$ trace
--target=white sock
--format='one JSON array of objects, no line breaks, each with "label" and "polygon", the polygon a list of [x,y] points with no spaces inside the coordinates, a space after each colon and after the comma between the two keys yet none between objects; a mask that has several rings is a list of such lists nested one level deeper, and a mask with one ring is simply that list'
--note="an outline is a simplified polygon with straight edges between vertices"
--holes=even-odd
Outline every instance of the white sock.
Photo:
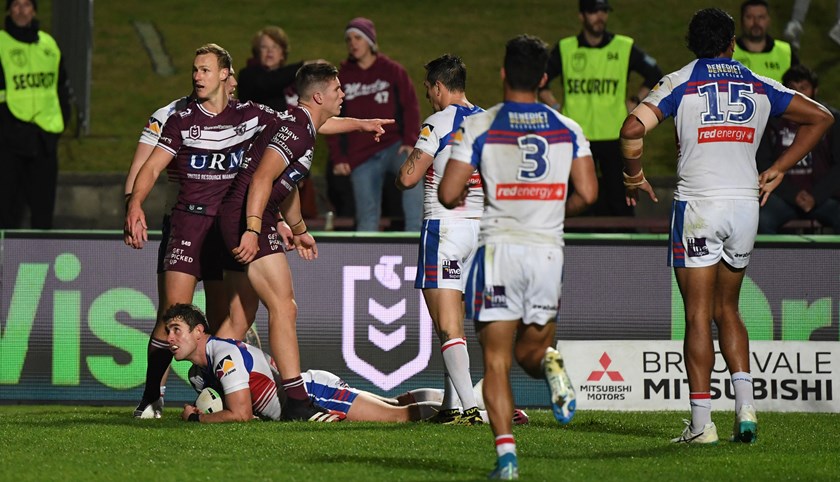
[{"label": "white sock", "polygon": [[750,405],[754,405],[754,401],[753,380],[751,374],[746,372],[736,372],[731,374],[731,380],[735,394],[735,408],[736,414],[739,413],[741,406],[745,404]]},{"label": "white sock", "polygon": [[504,434],[496,437],[495,440],[496,451],[499,458],[506,454],[511,453],[516,455],[516,446],[514,438],[512,434]]},{"label": "white sock", "polygon": [[469,369],[469,357],[465,339],[461,338],[454,338],[444,343],[441,348],[444,363],[450,378],[464,409],[476,407],[477,405],[473,391],[473,385]]},{"label": "white sock", "polygon": [[692,433],[700,433],[703,429],[705,425],[711,423],[711,397],[710,392],[690,392],[691,422],[690,428]]}]

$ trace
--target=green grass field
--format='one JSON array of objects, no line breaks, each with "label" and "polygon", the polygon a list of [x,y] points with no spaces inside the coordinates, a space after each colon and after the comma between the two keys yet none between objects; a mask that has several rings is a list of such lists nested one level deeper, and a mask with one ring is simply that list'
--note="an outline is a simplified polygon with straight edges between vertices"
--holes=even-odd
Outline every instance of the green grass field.
[{"label": "green grass field", "polygon": [[[209,480],[360,481],[483,480],[495,461],[490,427],[454,427],[419,423],[406,425],[363,423],[319,424],[258,422],[223,425],[204,425],[181,422],[177,408],[168,408],[162,420],[134,420],[128,407],[0,406],[0,480],[121,480]],[[580,412],[568,427],[560,427],[547,410],[529,410],[531,424],[515,428],[522,480],[542,481],[751,480],[837,480],[840,467],[836,445],[839,414],[760,413],[759,441],[752,446],[723,441],[731,428],[732,412],[714,413],[722,440],[716,447],[674,446],[667,441],[680,433],[683,412]]]},{"label": "green grass field", "polygon": [[[375,21],[381,50],[408,68],[421,101],[421,116],[432,113],[422,93],[423,63],[449,51],[463,57],[469,69],[468,97],[485,108],[502,100],[499,74],[504,42],[518,33],[536,34],[551,44],[580,30],[576,0],[522,0],[517,2],[477,0],[453,2],[370,2],[362,0],[339,0],[329,2],[253,0],[244,3],[148,0],[95,2],[92,77],[91,135],[78,140],[66,135],[61,145],[60,159],[62,171],[126,171],[143,125],[151,111],[190,91],[190,70],[194,49],[205,42],[217,42],[231,51],[236,68],[244,66],[249,53],[251,35],[266,24],[282,25],[291,38],[290,60],[321,58],[337,64],[347,55],[343,41],[343,29],[350,18],[364,14]],[[608,29],[634,37],[638,45],[655,58],[665,73],[678,69],[693,58],[684,45],[684,34],[692,12],[711,5],[726,9],[738,22],[740,0],[666,0],[653,3],[646,0],[616,0]],[[832,87],[840,75],[840,48],[825,35],[835,20],[834,2],[813,2],[806,22],[801,60],[821,74],[824,86],[819,93],[829,102],[840,107],[840,91]],[[177,72],[166,78],[157,76],[133,26],[132,21],[153,22],[160,31]],[[673,175],[676,156],[672,129],[657,129],[646,142],[646,170],[649,175]],[[771,34],[779,37],[791,12],[790,0],[771,0]],[[326,145],[319,144],[313,169],[316,174],[322,173],[326,162]],[[56,0],[41,0],[39,7],[46,26],[50,25],[50,4]],[[630,85],[638,85],[640,79],[634,74]]]}]

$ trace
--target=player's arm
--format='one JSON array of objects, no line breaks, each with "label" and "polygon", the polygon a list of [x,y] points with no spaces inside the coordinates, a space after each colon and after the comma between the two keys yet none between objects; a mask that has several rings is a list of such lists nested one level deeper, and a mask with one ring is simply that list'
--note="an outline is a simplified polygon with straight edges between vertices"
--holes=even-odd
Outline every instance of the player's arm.
[{"label": "player's arm", "polygon": [[438,198],[442,205],[448,209],[453,209],[463,203],[468,193],[468,183],[475,169],[470,163],[450,158],[446,166],[443,177],[441,180],[438,192]]},{"label": "player's arm", "polygon": [[246,422],[253,419],[253,413],[251,395],[248,386],[244,388],[230,393],[225,393],[225,408],[220,411],[212,413],[200,413],[198,409],[191,405],[185,405],[182,417],[185,421],[198,421],[203,423]]},{"label": "player's arm", "polygon": [[410,189],[416,186],[423,178],[427,170],[432,164],[434,160],[432,156],[418,148],[415,147],[401,167],[398,175],[395,180],[395,184],[398,189],[403,190]]},{"label": "player's arm", "polygon": [[624,183],[626,191],[626,199],[627,205],[636,206],[639,190],[646,192],[652,201],[659,202],[652,187],[645,177],[642,167],[643,141],[645,135],[657,126],[664,116],[659,108],[647,102],[642,102],[626,118],[620,132],[620,143],[621,153],[624,163]]},{"label": "player's arm", "polygon": [[567,217],[574,216],[584,211],[597,200],[598,194],[598,183],[593,158],[589,155],[573,159],[570,174],[570,180],[575,189],[566,202],[565,209],[565,213]]},{"label": "player's arm", "polygon": [[800,125],[792,144],[778,157],[771,167],[760,174],[759,179],[760,198],[762,207],[769,196],[782,180],[786,171],[792,167],[809,153],[819,141],[834,121],[833,115],[823,106],[800,93],[796,93],[787,107],[782,117]]},{"label": "player's arm", "polygon": [[314,238],[308,229],[303,218],[299,194],[299,190],[296,186],[295,189],[281,202],[280,211],[284,218],[290,220],[289,225],[292,231],[293,237],[293,243],[298,252],[299,256],[307,261],[311,261],[317,258],[318,254],[317,246]]},{"label": "player's arm", "polygon": [[395,119],[360,119],[344,117],[330,117],[318,130],[318,134],[328,135],[339,134],[357,131],[368,132],[373,132],[378,142],[380,136],[385,132],[383,126],[394,123]]},{"label": "player's arm", "polygon": [[261,161],[254,174],[248,189],[246,204],[246,230],[242,233],[239,246],[232,250],[232,254],[237,261],[243,264],[251,263],[258,252],[258,238],[262,229],[262,221],[271,192],[274,180],[282,174],[288,163],[284,156],[273,148],[267,147],[264,152]]},{"label": "player's arm", "polygon": [[543,103],[559,111],[561,108],[561,104],[555,97],[549,86],[553,79],[560,77],[560,92],[563,93],[562,78],[562,60],[559,49],[559,44],[555,44],[554,48],[550,52],[546,70],[547,78],[546,83],[539,89],[538,94],[539,100]]},{"label": "player's arm", "polygon": [[142,142],[138,142],[132,161],[127,174],[124,186],[124,190],[126,201],[127,201],[132,192],[135,180],[140,169],[153,152],[155,146],[153,145]]},{"label": "player's arm", "polygon": [[162,148],[156,147],[137,173],[131,192],[131,196],[127,199],[126,218],[124,229],[125,243],[138,249],[148,240],[147,225],[144,212],[142,208],[142,204],[148,196],[160,174],[173,159],[173,154]]}]

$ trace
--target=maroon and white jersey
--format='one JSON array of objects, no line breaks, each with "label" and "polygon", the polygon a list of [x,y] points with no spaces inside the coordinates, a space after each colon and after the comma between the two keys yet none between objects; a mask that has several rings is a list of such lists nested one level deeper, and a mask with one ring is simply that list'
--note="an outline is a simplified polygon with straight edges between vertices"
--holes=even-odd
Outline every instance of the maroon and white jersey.
[{"label": "maroon and white jersey", "polygon": [[274,420],[280,420],[281,406],[278,396],[278,385],[276,380],[280,378],[276,367],[269,356],[257,348],[236,340],[210,337],[206,345],[207,367],[204,372],[219,381],[225,395],[245,389],[250,389],[253,414],[261,419]]},{"label": "maroon and white jersey", "polygon": [[206,110],[200,103],[190,102],[184,110],[174,114],[167,120],[157,146],[175,156],[167,169],[177,172],[180,185],[180,190],[175,208],[198,214],[214,216],[220,204],[243,160],[245,153],[254,137],[261,132],[264,126],[282,114],[268,107],[250,102],[242,103],[233,99],[220,114],[214,114]]},{"label": "maroon and white jersey", "polygon": [[264,130],[253,142],[240,166],[240,170],[233,181],[227,194],[224,199],[223,215],[236,214],[240,214],[232,211],[244,209],[250,183],[263,155],[269,148],[279,153],[286,162],[287,168],[282,175],[275,180],[263,218],[270,226],[276,222],[275,217],[282,202],[294,188],[299,181],[308,175],[314,154],[316,131],[308,111],[303,107],[292,107],[266,126]]}]

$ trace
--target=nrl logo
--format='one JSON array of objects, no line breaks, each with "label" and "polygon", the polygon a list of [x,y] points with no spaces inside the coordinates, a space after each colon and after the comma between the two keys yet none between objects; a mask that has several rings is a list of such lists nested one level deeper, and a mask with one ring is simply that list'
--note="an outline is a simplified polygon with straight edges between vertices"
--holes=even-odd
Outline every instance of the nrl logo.
[{"label": "nrl logo", "polygon": [[[374,266],[345,266],[343,270],[342,340],[342,352],[348,367],[383,390],[391,390],[422,371],[428,366],[431,356],[432,323],[420,290],[410,290],[412,298],[417,295],[416,305],[418,310],[419,326],[416,331],[419,340],[409,345],[418,347],[416,355],[395,368],[381,368],[383,358],[392,360],[396,357],[383,357],[382,352],[387,353],[402,347],[401,354],[408,339],[408,325],[397,321],[415,319],[409,312],[407,305],[415,306],[414,301],[405,297],[390,306],[382,305],[375,297],[379,292],[381,300],[385,295],[393,299],[394,293],[401,289],[404,283],[414,281],[417,266],[402,266],[402,256],[381,256],[378,264]],[[366,311],[357,318],[357,298]]]},{"label": "nrl logo", "polygon": [[199,126],[194,125],[190,127],[189,132],[189,137],[192,139],[199,139],[201,134],[201,131]]}]

